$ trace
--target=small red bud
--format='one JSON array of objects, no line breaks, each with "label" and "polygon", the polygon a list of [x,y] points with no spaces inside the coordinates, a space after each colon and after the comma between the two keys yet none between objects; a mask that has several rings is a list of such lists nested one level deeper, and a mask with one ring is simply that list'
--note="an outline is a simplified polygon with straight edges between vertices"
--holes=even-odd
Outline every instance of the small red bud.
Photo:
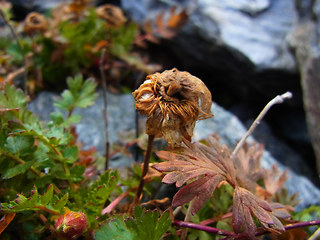
[{"label": "small red bud", "polygon": [[55,225],[56,229],[59,231],[62,236],[67,238],[68,239],[75,239],[79,237],[82,234],[86,227],[87,219],[85,214],[81,212],[73,212],[69,210],[68,210],[56,220]]}]

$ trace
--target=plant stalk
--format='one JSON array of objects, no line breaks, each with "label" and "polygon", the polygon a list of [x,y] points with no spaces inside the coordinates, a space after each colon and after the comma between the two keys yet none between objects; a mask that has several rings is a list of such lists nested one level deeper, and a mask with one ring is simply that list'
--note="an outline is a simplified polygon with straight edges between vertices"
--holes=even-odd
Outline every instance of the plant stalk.
[{"label": "plant stalk", "polygon": [[107,90],[106,79],[104,71],[104,60],[106,49],[104,48],[101,53],[100,60],[100,66],[99,66],[102,84],[103,90],[103,94],[104,110],[103,110],[105,129],[105,136],[106,140],[105,145],[105,151],[106,151],[105,155],[106,159],[105,164],[105,170],[108,170],[109,164],[109,152],[110,146],[109,137],[108,124],[107,101]]},{"label": "plant stalk", "polygon": [[27,93],[27,77],[28,79],[27,64],[26,57],[22,47],[19,41],[19,37],[17,35],[15,31],[11,25],[6,18],[2,10],[0,8],[0,15],[4,22],[9,28],[11,32],[12,36],[13,36],[17,43],[18,48],[21,53],[22,58],[25,71],[23,72],[24,76],[23,84],[23,88],[25,92],[26,95]]},{"label": "plant stalk", "polygon": [[[218,235],[225,236],[227,237],[223,239],[228,239],[231,237],[236,240],[236,239],[240,240],[241,239],[247,239],[247,235],[244,233],[236,234],[236,233],[220,229],[193,223],[189,222],[181,221],[174,221],[172,224],[176,226],[190,228],[211,233],[217,234]],[[310,221],[302,222],[290,224],[284,226],[285,230],[288,230],[297,228],[308,227],[318,225],[320,225],[320,220],[314,220]],[[257,231],[254,236],[259,236],[264,235],[270,233],[269,231],[265,230],[261,231]]]},{"label": "plant stalk", "polygon": [[291,92],[287,92],[285,93],[277,96],[270,101],[263,109],[250,127],[249,129],[236,146],[234,150],[231,155],[231,158],[234,158],[242,147],[246,140],[252,133],[255,129],[260,123],[263,118],[271,107],[276,104],[279,104],[284,102],[284,100],[292,98],[292,94]]},{"label": "plant stalk", "polygon": [[134,204],[138,204],[140,201],[141,195],[143,190],[144,182],[144,178],[146,175],[148,171],[149,167],[150,158],[152,150],[153,143],[155,136],[156,135],[148,135],[148,143],[147,150],[145,155],[143,169],[140,181],[136,195],[134,200]]},{"label": "plant stalk", "polygon": [[[191,210],[194,203],[194,198],[190,203],[188,207],[187,212],[185,216],[184,222],[190,222],[192,217],[192,215]],[[186,228],[182,230],[181,234],[181,238],[182,240],[186,240],[187,239],[187,235],[188,229]]]}]

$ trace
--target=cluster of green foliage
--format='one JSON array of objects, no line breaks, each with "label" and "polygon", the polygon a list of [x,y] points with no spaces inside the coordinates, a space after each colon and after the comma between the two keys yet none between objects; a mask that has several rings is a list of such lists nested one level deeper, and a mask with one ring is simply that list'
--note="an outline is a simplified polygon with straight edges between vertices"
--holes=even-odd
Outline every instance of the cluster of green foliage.
[{"label": "cluster of green foliage", "polygon": [[23,27],[26,23],[16,23],[10,20],[10,12],[6,11],[6,17],[8,22],[16,32],[18,39],[14,39],[11,35],[1,37],[0,44],[0,62],[0,69],[2,66],[4,72],[9,73],[16,70],[16,66],[27,67],[29,84],[35,81],[36,87],[41,88],[48,85],[60,89],[65,86],[65,80],[67,76],[74,75],[80,72],[86,75],[96,75],[99,71],[99,67],[101,55],[101,49],[106,49],[105,66],[112,65],[117,61],[123,70],[120,76],[116,77],[124,78],[137,71],[141,71],[149,73],[151,69],[134,50],[134,42],[139,34],[138,27],[134,22],[129,22],[121,26],[115,27],[106,25],[105,19],[98,18],[95,7],[88,7],[83,9],[79,15],[77,20],[69,20],[57,19],[49,13],[44,16],[48,23],[46,31],[37,31],[30,33],[23,33]]}]

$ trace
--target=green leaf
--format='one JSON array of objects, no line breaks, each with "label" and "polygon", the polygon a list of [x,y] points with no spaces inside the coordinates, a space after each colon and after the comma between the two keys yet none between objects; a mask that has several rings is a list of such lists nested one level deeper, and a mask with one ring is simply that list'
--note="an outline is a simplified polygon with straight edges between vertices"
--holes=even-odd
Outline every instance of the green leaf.
[{"label": "green leaf", "polygon": [[11,208],[14,212],[17,212],[29,210],[33,210],[37,203],[38,197],[38,192],[36,187],[34,187],[34,189],[31,194],[30,198],[26,198],[26,197],[20,194],[19,194],[17,199],[14,201],[18,204],[17,205]]},{"label": "green leaf", "polygon": [[64,157],[67,160],[64,162],[71,163],[72,163],[76,161],[77,159],[78,161],[79,155],[79,151],[77,146],[72,146],[68,147],[65,147],[62,152]]},{"label": "green leaf", "polygon": [[55,101],[54,105],[59,108],[63,110],[66,110],[70,112],[76,107],[85,108],[92,105],[97,97],[98,96],[95,92],[95,90],[97,85],[94,81],[94,80],[90,78],[84,81],[82,75],[78,74],[80,75],[76,75],[74,78],[68,77],[67,82],[69,89],[64,91],[61,96],[63,98]]},{"label": "green leaf", "polygon": [[69,195],[67,192],[62,198],[57,200],[56,202],[51,205],[54,210],[61,211],[61,210],[66,204],[68,200],[69,196]]},{"label": "green leaf", "polygon": [[95,235],[95,239],[98,240],[108,240],[121,239],[132,240],[136,239],[134,236],[133,232],[129,231],[124,222],[118,219],[113,219],[115,220],[111,220],[109,223],[102,226],[96,231]]},{"label": "green leaf", "polygon": [[43,206],[45,206],[49,203],[52,198],[53,194],[53,189],[54,189],[52,184],[50,184],[50,186],[48,188],[47,192],[42,195],[39,196],[39,204]]},{"label": "green leaf", "polygon": [[129,219],[126,221],[126,225],[129,230],[133,231],[135,235],[135,239],[144,240],[160,240],[169,228],[171,224],[171,220],[169,218],[169,212],[164,212],[160,217],[160,213],[157,211],[147,211],[143,210],[141,206],[136,206],[134,210],[134,215],[135,219]]},{"label": "green leaf", "polygon": [[6,140],[6,144],[3,146],[8,149],[8,151],[12,153],[13,154],[20,156],[24,156],[31,153],[35,151],[34,141],[33,137],[27,136],[9,136]]},{"label": "green leaf", "polygon": [[2,94],[0,94],[0,107],[3,108],[21,108],[25,107],[28,99],[24,94],[22,90],[21,89],[17,89],[16,87],[12,85],[6,84],[5,86],[4,93]]},{"label": "green leaf", "polygon": [[9,169],[4,173],[2,177],[3,179],[7,179],[12,178],[18,175],[26,172],[36,161],[36,159],[31,161],[30,161],[20,164],[19,164],[14,167]]},{"label": "green leaf", "polygon": [[107,171],[102,175],[100,177],[96,182],[94,182],[90,188],[87,193],[86,204],[86,209],[92,212],[97,216],[101,214],[102,209],[109,196],[116,186],[118,182],[119,178],[118,172],[116,171],[112,172],[113,171]]}]

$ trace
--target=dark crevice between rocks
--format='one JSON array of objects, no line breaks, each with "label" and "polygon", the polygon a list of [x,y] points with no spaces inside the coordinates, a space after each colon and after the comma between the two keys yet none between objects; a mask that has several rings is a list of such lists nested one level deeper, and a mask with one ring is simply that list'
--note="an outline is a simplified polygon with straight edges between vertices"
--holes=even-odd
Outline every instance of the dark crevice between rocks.
[{"label": "dark crevice between rocks", "polygon": [[[188,71],[204,81],[212,93],[213,100],[217,103],[233,113],[248,127],[268,102],[277,95],[289,91],[293,93],[293,98],[286,102],[273,107],[265,117],[263,122],[256,130],[253,135],[258,141],[264,143],[267,150],[280,162],[289,167],[294,171],[307,177],[316,185],[320,187],[320,182],[316,172],[315,163],[315,158],[307,129],[301,89],[299,73],[295,73],[276,70],[255,71],[253,65],[246,59],[242,56],[229,49],[218,47],[216,48],[212,47],[208,49],[207,56],[193,56],[188,54],[188,51],[183,51],[184,46],[178,46],[171,42],[165,42],[161,45],[151,45],[149,49],[152,54],[154,62],[162,63],[164,69],[170,69],[176,67],[180,70]],[[194,46],[198,48],[205,47],[205,43],[204,46]]]}]

